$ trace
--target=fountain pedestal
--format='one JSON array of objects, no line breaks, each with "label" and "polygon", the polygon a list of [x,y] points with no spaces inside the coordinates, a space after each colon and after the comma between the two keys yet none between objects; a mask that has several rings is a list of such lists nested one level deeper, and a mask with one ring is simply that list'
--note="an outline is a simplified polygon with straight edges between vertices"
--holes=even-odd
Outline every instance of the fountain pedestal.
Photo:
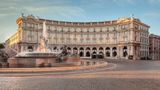
[{"label": "fountain pedestal", "polygon": [[[59,57],[60,58],[64,56],[67,56],[67,50],[65,46],[64,51],[63,49],[62,53],[56,52],[51,52],[48,48],[48,37],[47,33],[48,33],[47,31],[45,22],[43,22],[43,33],[40,44],[37,49],[37,51],[33,52],[22,52],[17,54],[16,57],[12,58],[10,58],[8,59],[9,67],[14,67],[12,68],[19,67],[48,67],[53,66],[58,63],[56,63],[56,62],[58,58],[58,54],[59,55],[61,55],[61,57]],[[68,63],[75,65],[80,65],[80,59],[76,54],[74,55],[69,56],[67,60],[65,61]],[[61,60],[64,61],[64,60],[65,59]]]},{"label": "fountain pedestal", "polygon": [[66,61],[68,63],[72,63],[74,65],[81,65],[81,61],[79,56],[69,56]]},{"label": "fountain pedestal", "polygon": [[36,67],[50,67],[54,65],[55,62],[56,64],[56,58],[52,59],[54,58],[50,59],[52,58],[48,58],[42,59],[44,58],[39,58],[37,59],[36,60]]},{"label": "fountain pedestal", "polygon": [[24,68],[29,67],[50,67],[54,65],[55,62],[56,64],[56,58],[11,58],[9,60],[8,58],[9,67],[11,68],[13,68],[26,67]]}]

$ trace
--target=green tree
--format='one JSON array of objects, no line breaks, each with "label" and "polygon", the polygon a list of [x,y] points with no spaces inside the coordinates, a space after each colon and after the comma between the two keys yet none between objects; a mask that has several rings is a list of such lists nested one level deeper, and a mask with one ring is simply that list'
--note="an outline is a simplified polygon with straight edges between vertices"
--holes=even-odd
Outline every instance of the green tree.
[{"label": "green tree", "polygon": [[0,44],[0,49],[1,49],[5,48],[3,44],[1,42]]}]

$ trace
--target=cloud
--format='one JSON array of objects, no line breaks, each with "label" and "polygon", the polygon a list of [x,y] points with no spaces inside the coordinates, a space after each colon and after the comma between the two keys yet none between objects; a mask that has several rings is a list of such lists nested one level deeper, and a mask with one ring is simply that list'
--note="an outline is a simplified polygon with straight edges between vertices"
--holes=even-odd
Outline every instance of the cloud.
[{"label": "cloud", "polygon": [[160,3],[160,0],[149,0],[147,1],[151,4],[155,4]]},{"label": "cloud", "polygon": [[[115,2],[122,3],[126,3],[133,4],[138,2],[140,0],[112,0]],[[155,3],[153,4],[160,3],[160,0],[142,0],[144,4],[146,2],[147,2],[151,4],[152,4]]]},{"label": "cloud", "polygon": [[7,0],[2,0],[0,4],[0,13],[1,11],[0,17],[2,17],[10,15],[17,15],[17,13],[23,13],[21,12],[27,13],[31,13],[35,14],[33,13],[39,13],[37,14],[42,13],[40,14],[45,13],[52,13],[56,15],[69,16],[80,16],[78,15],[83,16],[85,12],[85,10],[84,9],[73,5],[70,5],[70,3],[66,1],[62,2],[61,2],[62,0],[59,1],[55,0],[57,1],[47,0],[43,1],[37,0],[28,0],[24,1],[20,0],[11,0],[13,1]]},{"label": "cloud", "polygon": [[[1,0],[0,3],[0,24],[1,26],[0,35],[3,37],[0,39],[0,43],[1,42],[5,40],[9,37],[14,34],[17,28],[15,22],[20,13],[29,14],[44,16],[50,16],[49,15],[53,17],[60,17],[64,19],[65,18],[71,18],[76,17],[74,18],[81,17],[85,17],[85,13],[86,13],[84,9],[80,7],[76,6],[71,2],[73,0]],[[47,18],[49,17],[45,17]],[[9,28],[8,26],[9,24]]]},{"label": "cloud", "polygon": [[150,13],[145,13],[144,16],[155,18],[160,18],[160,12],[148,12]]},{"label": "cloud", "polygon": [[108,5],[112,4],[112,3],[120,5],[118,4],[132,4],[137,3],[135,2],[139,0],[81,0],[81,3],[91,6],[89,5],[98,5],[96,6],[101,5]]},{"label": "cloud", "polygon": [[113,2],[118,3],[116,2],[127,3],[133,3],[137,0],[91,0],[94,2]]},{"label": "cloud", "polygon": [[134,4],[136,0],[113,0],[113,2],[118,3],[125,3]]},{"label": "cloud", "polygon": [[36,13],[34,12],[41,14],[49,14],[47,13],[51,14],[58,15],[66,17],[79,16],[84,16],[85,12],[86,11],[81,8],[73,6],[51,6],[41,7],[35,8],[37,7],[33,7],[29,6],[31,7],[26,7],[22,8],[25,9],[22,11],[25,11],[27,13]]}]

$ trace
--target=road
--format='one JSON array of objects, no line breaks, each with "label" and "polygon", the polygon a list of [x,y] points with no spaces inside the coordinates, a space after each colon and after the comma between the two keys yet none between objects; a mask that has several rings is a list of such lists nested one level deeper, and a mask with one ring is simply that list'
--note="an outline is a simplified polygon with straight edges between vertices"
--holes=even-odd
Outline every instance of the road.
[{"label": "road", "polygon": [[109,63],[111,63],[109,69],[108,67],[100,68],[95,70],[83,71],[62,72],[50,73],[37,73],[31,74],[33,73],[28,74],[22,73],[24,74],[19,74],[15,73],[11,74],[1,74],[0,81],[0,90],[160,90],[160,61],[136,61],[116,60],[108,60]]},{"label": "road", "polygon": [[115,71],[125,71],[123,70],[128,71],[132,71],[137,70],[135,71],[140,70],[148,70],[146,71],[151,70],[160,70],[160,61],[153,61],[149,60],[151,61],[141,60],[134,60],[136,61],[128,60],[106,60],[110,63],[112,63],[116,64],[116,68],[112,69]]}]

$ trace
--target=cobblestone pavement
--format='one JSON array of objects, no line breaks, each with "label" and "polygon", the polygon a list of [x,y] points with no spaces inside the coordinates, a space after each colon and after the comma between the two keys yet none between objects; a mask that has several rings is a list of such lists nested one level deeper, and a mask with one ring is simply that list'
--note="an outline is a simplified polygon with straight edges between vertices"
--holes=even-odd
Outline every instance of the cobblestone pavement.
[{"label": "cobblestone pavement", "polygon": [[145,60],[107,60],[107,62],[116,64],[116,68],[115,68],[111,70],[118,71],[125,71],[123,70],[128,71],[133,71],[136,70],[134,71],[143,70],[147,70],[145,71],[152,70],[160,70],[160,59],[159,61]]},{"label": "cobblestone pavement", "polygon": [[[12,77],[7,77],[9,76],[4,77],[0,76],[0,90],[160,90],[160,61],[128,61],[122,60],[124,61],[116,60],[108,60],[109,63],[113,63],[113,65],[117,65],[113,68],[113,67],[109,69],[101,68],[103,69],[92,70],[87,72],[85,71],[63,72],[64,73],[59,72],[55,73],[48,73],[44,74],[40,73],[34,73],[32,77],[32,73],[30,73],[27,77],[22,74],[23,75],[14,77],[16,73],[10,74]],[[1,74],[3,75],[10,75],[6,74]]]},{"label": "cobblestone pavement", "polygon": [[114,78],[57,78],[59,79],[55,78],[1,78],[0,81],[0,90],[160,90],[160,79],[132,79]]}]

